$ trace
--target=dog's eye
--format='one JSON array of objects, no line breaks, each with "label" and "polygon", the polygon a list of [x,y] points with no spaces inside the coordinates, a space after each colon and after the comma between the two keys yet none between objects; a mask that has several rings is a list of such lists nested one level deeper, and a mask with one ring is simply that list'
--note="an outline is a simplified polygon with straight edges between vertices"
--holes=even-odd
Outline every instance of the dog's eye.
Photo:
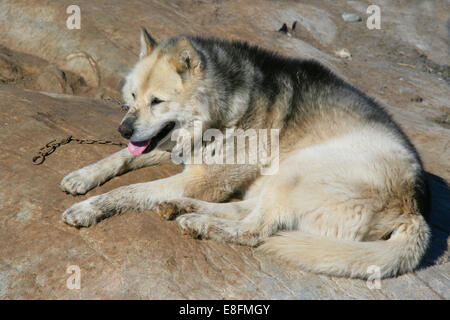
[{"label": "dog's eye", "polygon": [[164,101],[156,97],[154,97],[151,102],[151,106],[154,106],[160,103],[164,102]]},{"label": "dog's eye", "polygon": [[135,101],[136,97],[135,93],[132,93],[132,96]]}]

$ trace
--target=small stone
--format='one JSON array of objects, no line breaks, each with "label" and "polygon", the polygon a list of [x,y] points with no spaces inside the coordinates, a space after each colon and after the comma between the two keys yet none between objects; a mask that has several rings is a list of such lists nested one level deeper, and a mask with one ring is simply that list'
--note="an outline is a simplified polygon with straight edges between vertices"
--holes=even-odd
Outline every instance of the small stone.
[{"label": "small stone", "polygon": [[362,19],[359,15],[352,13],[343,13],[342,16],[344,20],[344,21],[349,22],[358,22],[362,21]]},{"label": "small stone", "polygon": [[351,60],[352,56],[348,49],[344,48],[340,50],[335,52],[336,56],[341,57],[339,58],[347,59]]},{"label": "small stone", "polygon": [[297,21],[294,21],[292,25],[292,30],[295,30],[297,25]]},{"label": "small stone", "polygon": [[421,96],[417,95],[413,98],[411,98],[411,101],[416,102],[422,102],[423,100],[423,98]]},{"label": "small stone", "polygon": [[43,71],[36,79],[36,85],[38,90],[57,93],[64,93],[73,94],[71,87],[67,84],[66,77],[65,73],[59,69],[54,65],[48,65]]},{"label": "small stone", "polygon": [[278,30],[278,32],[287,33],[288,33],[288,28],[286,24],[287,23],[283,23],[282,27]]}]

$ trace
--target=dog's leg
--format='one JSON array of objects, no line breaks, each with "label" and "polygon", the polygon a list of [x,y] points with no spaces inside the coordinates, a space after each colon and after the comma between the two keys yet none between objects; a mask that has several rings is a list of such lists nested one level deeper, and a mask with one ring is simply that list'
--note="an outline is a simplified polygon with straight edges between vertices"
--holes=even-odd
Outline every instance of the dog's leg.
[{"label": "dog's leg", "polygon": [[83,194],[116,176],[130,171],[148,166],[161,164],[169,162],[170,158],[170,153],[165,151],[155,150],[149,153],[137,157],[133,155],[125,148],[115,153],[110,156],[95,163],[72,172],[63,178],[60,185],[62,190],[73,195]]},{"label": "dog's leg", "polygon": [[103,219],[118,213],[122,213],[129,210],[142,210],[151,209],[154,203],[173,198],[178,198],[183,196],[184,190],[189,179],[185,173],[181,173],[171,177],[146,183],[142,183],[125,186],[112,190],[107,193],[89,198],[86,200],[75,204],[64,212],[62,217],[65,222],[71,225],[81,227],[87,227],[96,223]]},{"label": "dog's leg", "polygon": [[62,216],[64,221],[73,226],[82,226],[86,227],[94,224],[103,219],[118,213],[122,213],[128,210],[149,210],[156,204],[169,200],[187,197],[194,197],[211,201],[222,201],[228,197],[236,187],[229,184],[221,184],[221,179],[212,179],[208,174],[207,168],[200,166],[196,167],[187,167],[182,173],[166,178],[146,183],[142,183],[121,187],[104,194],[92,197],[84,201],[77,203],[65,211]]},{"label": "dog's leg", "polygon": [[169,220],[173,219],[182,214],[196,212],[194,213],[203,214],[215,217],[232,220],[240,220],[247,216],[256,205],[257,203],[257,197],[237,202],[219,203],[209,202],[191,198],[185,198],[163,201],[155,205],[153,209],[155,212],[164,218]]}]

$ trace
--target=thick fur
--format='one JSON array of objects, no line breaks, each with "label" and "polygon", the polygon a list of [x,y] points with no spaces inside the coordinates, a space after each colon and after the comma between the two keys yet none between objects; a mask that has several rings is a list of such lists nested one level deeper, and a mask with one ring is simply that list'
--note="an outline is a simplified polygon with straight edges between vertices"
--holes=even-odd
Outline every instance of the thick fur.
[{"label": "thick fur", "polygon": [[[122,187],[74,205],[63,213],[63,219],[70,225],[87,227],[109,216],[129,210],[152,210],[168,219],[176,218],[183,230],[193,236],[255,246],[306,270],[330,275],[367,278],[372,265],[378,266],[382,277],[388,277],[413,270],[419,263],[429,243],[429,228],[425,220],[427,197],[427,188],[421,160],[406,136],[377,102],[341,79],[316,61],[287,58],[244,43],[185,36],[164,40],[159,44],[144,30],[141,35],[141,52],[139,61],[127,77],[122,93],[130,108],[121,125],[121,132],[132,141],[142,141],[156,136],[168,122],[176,123],[175,127],[192,131],[194,121],[201,121],[203,129],[279,129],[279,171],[273,175],[260,175],[261,167],[273,164],[274,158],[268,163],[226,165],[186,164],[182,173],[165,179]],[[123,150],[97,163],[69,174],[61,183],[62,190],[73,194],[84,193],[116,175],[142,167],[170,161],[169,153],[181,147],[166,137],[151,152],[136,157]],[[241,202],[222,203],[238,191],[245,195]]]}]

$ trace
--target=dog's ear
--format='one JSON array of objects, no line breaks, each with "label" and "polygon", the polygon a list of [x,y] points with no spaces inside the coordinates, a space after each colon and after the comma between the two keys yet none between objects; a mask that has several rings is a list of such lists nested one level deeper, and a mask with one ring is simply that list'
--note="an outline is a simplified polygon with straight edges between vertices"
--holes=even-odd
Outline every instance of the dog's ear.
[{"label": "dog's ear", "polygon": [[149,55],[150,55],[153,50],[157,45],[157,42],[155,41],[144,27],[141,27],[141,32],[140,37],[141,47],[139,56],[140,58],[141,59]]},{"label": "dog's ear", "polygon": [[175,67],[178,73],[184,73],[188,71],[194,75],[199,74],[202,70],[202,63],[198,52],[194,48],[190,40],[185,37],[179,38],[174,55],[170,61]]}]

